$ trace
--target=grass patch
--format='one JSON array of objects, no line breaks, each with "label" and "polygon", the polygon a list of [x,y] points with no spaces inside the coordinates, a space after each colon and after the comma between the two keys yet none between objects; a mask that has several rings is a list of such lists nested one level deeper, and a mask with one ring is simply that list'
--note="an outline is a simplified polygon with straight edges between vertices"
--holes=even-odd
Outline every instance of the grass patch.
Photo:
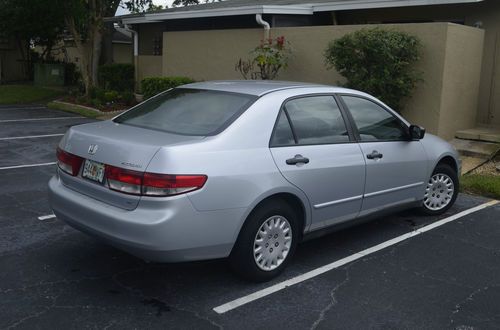
[{"label": "grass patch", "polygon": [[49,102],[47,105],[48,108],[58,110],[74,113],[90,118],[94,118],[94,119],[100,116],[102,116],[102,113],[99,113],[85,108],[81,106],[77,105],[64,104],[55,102]]},{"label": "grass patch", "polygon": [[479,174],[469,174],[461,177],[460,182],[462,192],[485,196],[497,199],[500,199],[500,176],[495,175]]},{"label": "grass patch", "polygon": [[65,93],[63,90],[59,90],[29,85],[0,85],[0,104],[10,104],[46,102],[54,99]]}]

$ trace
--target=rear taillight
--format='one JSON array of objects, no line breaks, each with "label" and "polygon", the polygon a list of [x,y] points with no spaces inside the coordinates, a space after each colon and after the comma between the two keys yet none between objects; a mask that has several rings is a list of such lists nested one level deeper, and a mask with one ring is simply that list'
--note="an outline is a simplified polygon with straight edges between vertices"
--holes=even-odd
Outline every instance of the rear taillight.
[{"label": "rear taillight", "polygon": [[109,187],[110,189],[130,194],[139,195],[141,194],[141,190],[143,174],[142,172],[133,171],[111,166],[106,164],[106,178],[108,179]]},{"label": "rear taillight", "polygon": [[203,175],[165,175],[161,174],[145,173],[143,180],[143,194],[151,196],[170,196],[190,192],[202,188],[207,180],[207,176]]},{"label": "rear taillight", "polygon": [[109,188],[113,190],[129,194],[149,196],[171,196],[190,192],[202,188],[207,180],[207,176],[203,175],[173,175],[146,173],[124,169],[108,165],[106,165],[106,176],[108,180]]},{"label": "rear taillight", "polygon": [[60,169],[69,174],[73,176],[77,175],[80,169],[81,165],[84,159],[80,157],[67,152],[63,150],[58,147],[57,150],[57,155],[58,165]]}]

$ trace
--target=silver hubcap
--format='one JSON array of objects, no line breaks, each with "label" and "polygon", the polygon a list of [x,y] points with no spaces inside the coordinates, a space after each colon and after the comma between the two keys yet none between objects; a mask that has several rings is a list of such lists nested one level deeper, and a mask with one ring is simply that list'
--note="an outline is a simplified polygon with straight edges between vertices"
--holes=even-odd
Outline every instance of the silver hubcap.
[{"label": "silver hubcap", "polygon": [[277,215],[269,218],[261,225],[255,237],[254,244],[254,260],[259,268],[265,271],[271,271],[279,267],[286,258],[290,249],[292,241],[292,230],[290,224],[287,219],[282,216]]},{"label": "silver hubcap", "polygon": [[454,193],[454,186],[453,182],[451,178],[445,174],[436,174],[431,177],[428,183],[424,197],[424,204],[427,209],[434,211],[440,210],[445,207],[450,203]]}]

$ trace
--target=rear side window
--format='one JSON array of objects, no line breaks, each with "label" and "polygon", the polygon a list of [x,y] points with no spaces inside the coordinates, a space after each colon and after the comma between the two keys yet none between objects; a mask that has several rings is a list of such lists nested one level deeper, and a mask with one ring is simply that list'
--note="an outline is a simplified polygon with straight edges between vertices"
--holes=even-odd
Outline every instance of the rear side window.
[{"label": "rear side window", "polygon": [[205,136],[217,134],[228,126],[255,101],[256,97],[251,95],[206,90],[186,89],[181,88],[172,90],[149,100],[133,109],[116,118],[115,122],[176,134]]},{"label": "rear side window", "polygon": [[271,145],[275,147],[282,146],[287,146],[295,144],[295,140],[288,120],[284,111],[281,111],[277,122],[275,128],[273,136],[271,141]]},{"label": "rear side window", "polygon": [[[295,143],[301,145],[342,143],[350,141],[347,129],[339,107],[332,96],[312,96],[290,100],[285,104],[276,126],[272,142],[273,146],[283,145],[285,136],[290,136],[290,130],[294,132]],[[287,118],[286,113],[290,121],[285,124]],[[280,141],[276,141],[277,137],[281,137]]]}]

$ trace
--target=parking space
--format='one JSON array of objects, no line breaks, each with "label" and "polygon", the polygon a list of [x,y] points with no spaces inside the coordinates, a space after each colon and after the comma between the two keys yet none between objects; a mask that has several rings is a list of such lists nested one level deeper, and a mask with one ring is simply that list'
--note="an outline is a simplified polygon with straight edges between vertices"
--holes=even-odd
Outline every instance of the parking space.
[{"label": "parking space", "polygon": [[[336,328],[349,329],[372,328],[480,329],[497,328],[500,318],[500,205],[493,205],[479,209],[473,209],[489,201],[483,198],[460,195],[455,206],[438,219],[419,216],[412,210],[349,228],[302,244],[289,268],[278,278],[268,283],[256,284],[245,282],[231,275],[224,260],[179,264],[151,264],[138,259],[72,229],[55,218],[43,217],[51,214],[47,201],[47,183],[55,168],[55,159],[55,148],[61,136],[45,136],[64,133],[69,126],[91,121],[67,113],[40,108],[34,109],[2,106],[0,110],[0,138],[44,135],[38,138],[0,140],[0,328],[248,328],[275,327],[296,329],[313,328]],[[67,119],[14,122],[1,121],[56,117],[72,117]],[[305,274],[315,275],[289,285],[283,282]],[[443,219],[450,222],[435,228],[426,227]],[[317,270],[336,262],[340,264],[321,273]],[[421,233],[413,237],[405,237],[409,233]],[[402,236],[400,242],[387,243]],[[244,303],[231,305],[235,300]]]}]

